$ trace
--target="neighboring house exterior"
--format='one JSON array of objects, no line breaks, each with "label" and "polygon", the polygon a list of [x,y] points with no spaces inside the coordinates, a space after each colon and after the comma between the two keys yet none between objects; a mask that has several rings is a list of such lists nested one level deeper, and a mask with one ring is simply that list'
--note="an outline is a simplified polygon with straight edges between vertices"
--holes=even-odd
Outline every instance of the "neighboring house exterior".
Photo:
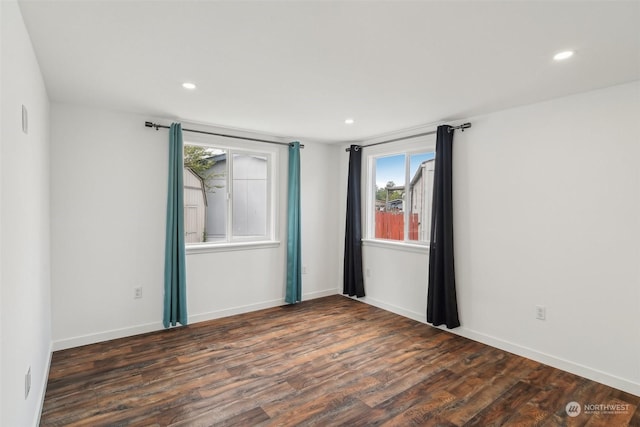
[{"label": "neighboring house exterior", "polygon": [[227,219],[227,180],[228,176],[227,169],[226,154],[221,154],[213,157],[215,164],[207,172],[207,174],[212,174],[213,178],[210,183],[210,187],[207,191],[208,202],[206,224],[206,242],[212,242],[225,240],[227,232],[226,227]]},{"label": "neighboring house exterior", "polygon": [[403,212],[404,210],[404,200],[402,199],[396,199],[392,200],[389,200],[386,204],[386,211],[392,212],[394,211]]},{"label": "neighboring house exterior", "polygon": [[[267,199],[268,195],[267,180],[267,161],[265,157],[241,154],[233,154],[233,181],[231,191],[233,191],[233,213],[231,234],[235,238],[241,238],[245,236],[265,236],[267,231]],[[205,174],[211,177],[205,188],[207,201],[204,228],[205,242],[213,242],[227,239],[227,226],[229,181],[229,168],[227,160],[227,153],[213,156],[215,163]]]},{"label": "neighboring house exterior", "polygon": [[[376,210],[380,211],[393,212],[404,212],[404,197],[405,185],[400,185],[398,186],[389,186],[385,187],[386,193],[386,200],[380,201],[376,200]],[[399,192],[402,196],[399,198],[394,199],[390,199],[390,194],[397,195]]]},{"label": "neighboring house exterior", "polygon": [[[406,240],[426,242],[430,240],[431,218],[433,191],[434,169],[435,163],[433,158],[422,162],[418,167],[410,181],[407,192],[405,192],[406,186],[402,185],[385,187],[387,200],[376,200],[375,211],[375,234],[376,238],[395,240],[403,240],[407,231]],[[394,199],[389,199],[390,194],[393,194]],[[397,198],[398,194],[402,194],[401,198]],[[404,224],[407,219],[409,224]],[[408,208],[408,212],[404,211]]]},{"label": "neighboring house exterior", "polygon": [[234,237],[266,237],[267,233],[268,209],[268,169],[267,158],[259,155],[233,154],[233,207],[232,232]]},{"label": "neighboring house exterior", "polygon": [[194,243],[203,242],[205,238],[205,227],[207,203],[207,197],[203,180],[194,172],[186,166],[183,170],[184,202],[184,217],[185,243]]},{"label": "neighboring house exterior", "polygon": [[426,241],[430,240],[431,217],[433,193],[433,186],[435,159],[431,159],[421,163],[416,172],[411,180],[410,185],[411,216],[416,215],[418,230],[417,240]]}]

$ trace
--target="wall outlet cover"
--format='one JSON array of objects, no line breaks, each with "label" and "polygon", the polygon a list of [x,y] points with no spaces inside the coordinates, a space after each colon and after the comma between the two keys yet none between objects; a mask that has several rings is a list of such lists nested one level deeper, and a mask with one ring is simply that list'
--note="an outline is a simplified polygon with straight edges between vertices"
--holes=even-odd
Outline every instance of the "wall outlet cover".
[{"label": "wall outlet cover", "polygon": [[28,397],[30,392],[31,384],[31,369],[30,365],[27,372],[25,375],[25,386],[24,395],[25,401]]},{"label": "wall outlet cover", "polygon": [[22,129],[23,133],[28,134],[28,113],[27,109],[25,105],[22,105]]}]

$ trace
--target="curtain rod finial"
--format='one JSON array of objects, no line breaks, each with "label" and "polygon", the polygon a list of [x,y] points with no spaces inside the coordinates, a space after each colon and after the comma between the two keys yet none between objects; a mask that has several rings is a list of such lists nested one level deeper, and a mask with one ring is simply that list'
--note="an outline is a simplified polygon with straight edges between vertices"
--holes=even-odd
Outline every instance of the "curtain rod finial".
[{"label": "curtain rod finial", "polygon": [[471,127],[471,123],[467,122],[468,123],[464,123],[458,126],[449,126],[448,131],[448,133],[450,133],[458,129],[462,131],[460,132],[464,132],[464,130],[469,128]]}]

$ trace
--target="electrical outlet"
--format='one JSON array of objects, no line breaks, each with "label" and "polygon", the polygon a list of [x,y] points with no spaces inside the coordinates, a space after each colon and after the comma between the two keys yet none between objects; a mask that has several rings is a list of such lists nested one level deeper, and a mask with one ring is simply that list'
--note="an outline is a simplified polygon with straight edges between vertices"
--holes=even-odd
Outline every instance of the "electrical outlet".
[{"label": "electrical outlet", "polygon": [[22,129],[23,133],[28,134],[28,111],[26,106],[24,105],[22,105]]},{"label": "electrical outlet", "polygon": [[304,274],[308,274],[308,267],[305,265],[302,266],[302,272],[300,273]]},{"label": "electrical outlet", "polygon": [[365,274],[367,278],[369,278],[371,274],[369,273],[371,273],[369,268],[368,268],[365,270]]},{"label": "electrical outlet", "polygon": [[142,287],[138,287],[134,288],[134,299],[141,299],[142,297]]},{"label": "electrical outlet", "polygon": [[546,307],[544,306],[538,306],[540,305],[536,306],[536,319],[541,320],[546,320]]},{"label": "electrical outlet", "polygon": [[31,384],[31,368],[30,365],[27,372],[25,375],[25,384],[24,382],[25,387],[24,391],[24,395],[25,401],[28,397],[30,392]]}]

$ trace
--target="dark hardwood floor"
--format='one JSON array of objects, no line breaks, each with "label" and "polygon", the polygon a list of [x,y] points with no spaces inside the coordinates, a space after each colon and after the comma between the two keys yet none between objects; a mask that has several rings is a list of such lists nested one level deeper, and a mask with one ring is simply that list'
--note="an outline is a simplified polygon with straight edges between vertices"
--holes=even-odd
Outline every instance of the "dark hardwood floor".
[{"label": "dark hardwood floor", "polygon": [[[190,426],[335,425],[358,426],[380,425],[399,426],[422,425],[455,426],[640,426],[640,398],[606,386],[440,330],[338,295],[168,330],[55,352],[52,361],[41,421],[42,426]],[[617,413],[585,413],[584,404],[617,405]],[[583,410],[577,417],[568,417],[565,407],[571,401],[581,403]]]}]

